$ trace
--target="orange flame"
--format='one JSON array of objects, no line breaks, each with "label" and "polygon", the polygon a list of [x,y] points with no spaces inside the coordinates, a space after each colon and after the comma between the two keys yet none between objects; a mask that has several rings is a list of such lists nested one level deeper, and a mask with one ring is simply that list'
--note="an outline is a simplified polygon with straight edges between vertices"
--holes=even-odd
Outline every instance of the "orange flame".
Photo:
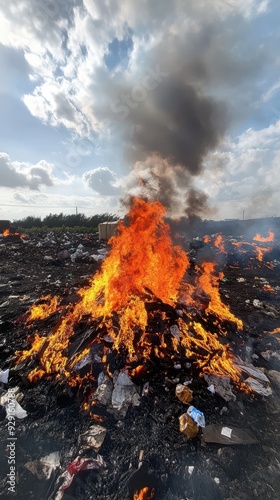
[{"label": "orange flame", "polygon": [[[263,262],[263,258],[265,254],[266,253],[270,251],[272,249],[269,247],[261,247],[259,246],[255,243],[251,243],[243,241],[239,241],[241,242],[232,242],[231,244],[236,247],[240,249],[238,250],[243,253],[246,253],[250,247],[253,249],[255,256],[256,260],[260,262]],[[266,263],[267,267],[273,268],[274,266],[270,263]],[[261,240],[263,241],[263,242],[268,240],[265,239]],[[256,237],[255,236],[254,240],[258,241],[260,240],[256,240]]]},{"label": "orange flame", "polygon": [[280,333],[280,327],[276,328],[272,331],[268,333],[275,335],[273,334],[277,334]]},{"label": "orange flame", "polygon": [[269,247],[265,248],[260,248],[262,247],[255,246],[256,255],[257,261],[258,259],[261,263],[263,260],[264,254],[270,251],[271,249]]},{"label": "orange flame", "polygon": [[133,500],[152,500],[154,497],[154,492],[150,488],[146,487],[135,493],[133,497]]},{"label": "orange flame", "polygon": [[[113,349],[120,350],[123,346],[127,351],[127,361],[140,360],[154,355],[161,358],[167,356],[172,357],[178,350],[180,344],[185,349],[187,357],[195,355],[199,369],[219,374],[227,374],[238,384],[239,372],[234,366],[226,344],[219,342],[218,333],[225,336],[226,332],[220,323],[226,320],[236,323],[237,328],[242,329],[242,321],[236,318],[222,301],[219,292],[219,280],[222,274],[216,273],[215,263],[205,263],[197,270],[198,276],[194,285],[182,281],[189,266],[189,259],[181,248],[172,244],[169,226],[163,221],[164,207],[158,202],[148,202],[135,197],[128,215],[129,223],[120,222],[118,226],[118,234],[110,239],[111,250],[107,258],[103,261],[101,269],[92,280],[89,286],[79,291],[80,301],[74,305],[68,306],[65,313],[47,337],[36,341],[44,343],[39,356],[40,366],[29,372],[29,380],[36,380],[44,375],[55,374],[57,378],[61,377],[66,378],[71,385],[82,382],[74,368],[75,364],[88,354],[90,343],[101,341],[98,335],[94,336],[80,353],[74,356],[69,361],[67,350],[75,331],[75,327],[85,315],[88,321],[98,321],[98,331],[106,331],[113,341]],[[172,337],[164,312],[160,311],[148,312],[147,303],[152,302],[164,303],[175,309],[179,300],[188,306],[197,306],[195,294],[198,289],[208,296],[208,304],[202,314],[214,316],[215,333],[210,333],[185,310],[185,319],[178,318],[179,338]],[[47,317],[58,309],[58,298],[45,297],[50,303],[33,306],[29,312],[28,322]],[[37,349],[33,346],[29,350],[17,353],[20,360],[33,356]],[[157,315],[160,319],[161,327],[150,330],[149,321]],[[106,360],[106,346],[100,357]]]},{"label": "orange flame", "polygon": [[211,242],[211,237],[209,235],[205,235],[203,239],[204,243],[206,243],[206,244]]},{"label": "orange flame", "polygon": [[58,298],[56,296],[52,297],[49,295],[47,296],[41,297],[40,301],[41,300],[47,301],[48,302],[44,303],[36,305],[36,304],[32,306],[29,310],[29,314],[26,320],[27,323],[32,322],[30,321],[42,320],[48,317],[52,314],[57,311],[58,302]]},{"label": "orange flame", "polygon": [[3,234],[4,237],[13,236],[18,236],[22,239],[23,239],[25,235],[23,234],[17,233],[19,232],[15,232],[9,231],[11,230],[7,228],[7,229],[4,230],[2,234]]},{"label": "orange flame", "polygon": [[[135,197],[129,216],[131,223],[127,226],[121,221],[118,226],[118,236],[113,236],[109,242],[112,246],[111,252],[103,263],[101,271],[94,279],[89,289],[80,291],[81,301],[77,308],[78,317],[91,311],[92,318],[101,316],[109,321],[107,325],[109,332],[115,339],[115,347],[118,348],[123,341],[132,356],[135,351],[133,344],[135,327],[145,330],[148,320],[145,305],[146,300],[151,294],[169,305],[175,305],[178,295],[180,283],[189,264],[188,258],[180,247],[172,245],[169,227],[163,220],[164,208],[159,202],[149,203]],[[114,310],[120,314],[120,329],[116,338],[113,328],[110,325],[110,319]]]},{"label": "orange flame", "polygon": [[225,246],[222,235],[220,234],[219,233],[214,241],[214,245],[221,253],[225,253]]},{"label": "orange flame", "polygon": [[274,240],[275,233],[271,230],[268,231],[268,235],[267,237],[263,237],[257,233],[253,239],[253,241],[263,242],[265,243],[269,242],[273,242]]},{"label": "orange flame", "polygon": [[229,309],[222,301],[219,291],[219,280],[224,276],[221,274],[216,276],[214,275],[216,263],[212,262],[206,262],[202,264],[202,273],[198,279],[198,286],[209,296],[210,300],[209,304],[206,309],[206,313],[211,313],[218,316],[222,320],[227,320],[236,323],[238,329],[242,329],[243,325],[242,321],[238,319],[231,313]]}]

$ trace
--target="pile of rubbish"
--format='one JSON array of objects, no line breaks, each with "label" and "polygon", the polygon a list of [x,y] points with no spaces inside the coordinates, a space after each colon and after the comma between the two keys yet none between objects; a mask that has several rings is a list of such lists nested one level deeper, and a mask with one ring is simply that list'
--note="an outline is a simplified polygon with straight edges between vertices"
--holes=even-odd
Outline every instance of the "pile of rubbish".
[{"label": "pile of rubbish", "polygon": [[[82,392],[58,380],[45,378],[33,384],[28,381],[26,367],[18,369],[14,362],[14,352],[30,347],[24,332],[27,309],[44,294],[60,294],[65,305],[74,301],[80,286],[87,283],[108,252],[108,246],[99,242],[97,236],[49,233],[45,235],[33,235],[17,241],[0,241],[1,268],[0,287],[0,437],[5,448],[0,458],[0,491],[7,492],[8,454],[8,429],[15,429],[16,487],[18,500],[45,498],[50,500],[91,498],[111,500],[160,499],[171,500],[192,499],[257,500],[265,498],[277,499],[280,486],[279,431],[280,391],[280,357],[279,336],[280,298],[279,287],[280,265],[270,269],[264,261],[257,269],[226,266],[220,284],[220,291],[225,301],[245,324],[246,337],[233,330],[227,339],[236,351],[234,364],[242,373],[248,392],[237,391],[228,377],[205,372],[201,377],[193,377],[192,361],[176,360],[171,366],[166,364],[164,377],[156,370],[143,374],[135,372],[133,376],[122,364],[121,354],[115,360],[113,370],[98,369],[96,373],[97,387],[93,394],[89,386],[83,385]],[[88,356],[81,359],[75,368],[81,377],[89,365],[102,367],[102,359],[98,359],[98,352],[90,352]],[[52,317],[40,326],[45,333],[52,324]],[[199,258],[199,248],[192,248],[193,261]]]}]

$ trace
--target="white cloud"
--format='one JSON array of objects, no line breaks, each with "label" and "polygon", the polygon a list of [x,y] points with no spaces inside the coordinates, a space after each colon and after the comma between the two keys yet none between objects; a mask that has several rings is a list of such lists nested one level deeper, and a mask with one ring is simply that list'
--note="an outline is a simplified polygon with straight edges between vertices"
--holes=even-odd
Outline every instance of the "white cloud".
[{"label": "white cloud", "polygon": [[224,0],[194,0],[186,3],[185,0],[154,2],[146,0],[125,0],[118,2],[111,0],[104,2],[100,0],[71,0],[67,2],[63,0],[23,0],[17,3],[5,2],[0,7],[0,42],[24,50],[26,58],[32,69],[31,79],[39,82],[33,93],[25,95],[23,99],[30,112],[44,122],[56,126],[62,125],[80,135],[88,136],[91,130],[97,130],[99,126],[94,106],[99,106],[100,100],[106,98],[106,88],[114,76],[116,88],[120,75],[109,73],[105,65],[104,55],[108,49],[108,45],[115,37],[121,40],[128,26],[133,30],[134,47],[131,54],[131,62],[127,71],[128,82],[139,78],[139,70],[145,62],[145,55],[168,37],[184,38],[188,32],[193,32],[210,21],[216,22],[219,17],[223,20],[236,13],[249,17],[255,16],[267,10],[268,1],[260,0],[232,0],[228,2]]},{"label": "white cloud", "polygon": [[11,160],[8,154],[0,151],[0,187],[13,189],[16,188],[27,188],[32,191],[39,191],[42,187],[55,189],[56,187],[69,186],[76,182],[75,175],[70,175],[66,172],[63,172],[63,177],[58,177],[54,175],[54,166],[46,161],[45,160],[41,160],[35,164]]},{"label": "white cloud", "polygon": [[0,179],[0,186],[8,188],[23,187],[27,187],[31,190],[38,190],[42,186],[53,186],[52,170],[52,166],[46,162],[42,161],[35,165],[31,165],[26,163],[12,162],[7,154],[2,152],[0,155],[0,170],[1,174]]},{"label": "white cloud", "polygon": [[[19,219],[31,214],[42,217],[50,213],[75,213],[76,206],[79,212],[91,215],[98,213],[111,212],[115,213],[119,210],[118,201],[119,195],[118,180],[115,173],[106,167],[102,167],[86,171],[83,178],[65,173],[63,178],[57,177],[54,173],[55,169],[53,165],[43,160],[35,164],[11,160],[8,154],[0,152],[0,218],[7,219]],[[90,190],[95,193],[90,195]]]},{"label": "white cloud", "polygon": [[273,124],[257,131],[249,129],[242,134],[234,141],[226,140],[223,149],[210,154],[206,163],[204,174],[198,181],[199,187],[203,188],[215,202],[219,209],[218,217],[224,218],[234,216],[241,217],[244,209],[247,217],[253,217],[279,214],[279,201],[280,179],[279,175],[280,147],[279,133],[280,129],[280,119]]},{"label": "white cloud", "polygon": [[239,138],[236,146],[239,151],[244,151],[248,149],[257,147],[262,148],[267,148],[275,145],[279,141],[280,127],[280,119],[274,123],[270,125],[266,128],[258,130],[249,129],[242,134]]},{"label": "white cloud", "polygon": [[86,185],[95,192],[103,196],[117,196],[120,192],[117,186],[118,180],[116,175],[113,171],[106,167],[101,167],[87,171],[83,175],[83,180]]}]

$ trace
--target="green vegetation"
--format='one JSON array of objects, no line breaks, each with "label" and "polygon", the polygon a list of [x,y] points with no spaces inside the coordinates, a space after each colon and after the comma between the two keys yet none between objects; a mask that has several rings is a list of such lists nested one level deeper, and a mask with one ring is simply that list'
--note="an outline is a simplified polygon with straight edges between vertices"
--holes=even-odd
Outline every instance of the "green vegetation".
[{"label": "green vegetation", "polygon": [[97,214],[87,218],[84,214],[79,214],[65,215],[61,213],[59,214],[50,214],[42,219],[39,217],[31,216],[21,219],[13,221],[13,227],[15,227],[21,232],[46,232],[50,231],[57,232],[73,232],[88,233],[97,232],[98,224],[107,221],[116,221],[120,218],[113,214],[106,213],[102,214]]}]

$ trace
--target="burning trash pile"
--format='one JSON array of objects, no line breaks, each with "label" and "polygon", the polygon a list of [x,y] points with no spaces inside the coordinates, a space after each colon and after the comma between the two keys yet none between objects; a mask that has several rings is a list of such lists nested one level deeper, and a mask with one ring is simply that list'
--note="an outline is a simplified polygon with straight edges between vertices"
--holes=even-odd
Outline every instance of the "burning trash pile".
[{"label": "burning trash pile", "polygon": [[[55,314],[58,320],[51,331],[44,336],[36,331],[30,349],[17,353],[17,365],[35,365],[28,373],[28,381],[35,382],[42,377],[52,376],[67,381],[70,386],[88,385],[91,381],[96,382],[92,370],[92,352],[100,360],[108,374],[112,374],[117,358],[120,369],[128,371],[132,378],[145,377],[145,371],[158,370],[162,363],[173,365],[179,362],[192,360],[200,375],[206,372],[229,377],[238,387],[245,388],[241,380],[241,371],[233,364],[233,356],[228,347],[226,339],[228,330],[242,330],[243,322],[234,316],[222,301],[219,292],[219,283],[223,275],[217,271],[215,262],[204,262],[196,268],[192,281],[188,276],[189,259],[181,248],[172,244],[168,226],[163,221],[164,209],[159,202],[149,203],[135,197],[129,215],[129,224],[120,223],[117,236],[111,239],[112,247],[99,272],[92,279],[88,287],[78,290],[78,302],[65,308],[60,306],[58,297],[43,297],[41,303],[32,307],[27,315],[26,324],[30,326]],[[83,333],[78,332],[80,323],[87,324],[87,330]],[[81,376],[79,367],[88,366],[87,374]]]},{"label": "burning trash pile", "polygon": [[25,235],[18,232],[9,228],[5,229],[4,229],[1,235],[1,236],[4,240],[12,242],[15,241],[19,241],[24,239]]},{"label": "burning trash pile", "polygon": [[[233,313],[237,300],[236,287],[233,292],[232,309],[228,304],[230,282],[239,287],[246,286],[246,278],[236,276],[237,270],[247,273],[263,265],[270,274],[276,265],[264,259],[270,251],[274,236],[271,231],[266,238],[258,234],[252,243],[228,239],[224,241],[221,235],[207,236],[201,241],[194,241],[188,252],[172,242],[169,225],[164,221],[165,208],[158,202],[151,202],[135,197],[125,220],[119,223],[117,233],[109,242],[109,251],[106,257],[104,251],[100,269],[81,286],[76,287],[71,297],[64,292],[44,295],[13,323],[21,332],[21,346],[18,340],[15,355],[9,357],[9,368],[0,372],[0,382],[6,386],[10,378],[39,399],[39,414],[48,422],[40,401],[46,393],[63,414],[72,436],[64,429],[62,438],[69,441],[68,451],[60,458],[51,444],[48,455],[32,461],[29,455],[24,467],[42,481],[51,480],[47,498],[58,500],[76,491],[77,499],[94,494],[94,498],[159,499],[168,487],[169,498],[177,500],[187,494],[196,499],[204,479],[195,471],[204,458],[190,459],[193,453],[204,455],[199,443],[226,445],[258,445],[254,426],[243,425],[242,416],[245,412],[243,400],[256,405],[261,397],[273,398],[274,413],[280,410],[271,385],[279,389],[277,342],[279,330],[276,326],[279,310],[257,299],[245,301],[242,312],[248,308],[249,314],[267,315],[265,347],[259,347],[260,357],[254,353],[248,341],[248,323]],[[222,498],[219,475],[223,476],[220,466],[213,466],[213,477],[209,479],[199,498]],[[117,461],[124,464],[128,442],[136,441],[137,427],[141,428],[128,471],[117,467]],[[24,405],[24,398],[17,386],[17,417],[24,422],[29,418],[30,409]],[[278,300],[278,290],[261,278],[254,281],[254,287],[260,286],[263,293]],[[164,467],[160,456],[172,444],[172,463],[167,457]],[[253,363],[259,358],[271,368],[267,374]],[[184,478],[189,486],[174,486],[172,479]],[[2,393],[0,403],[8,413],[7,393]],[[229,417],[230,409],[234,412],[234,424]],[[219,460],[224,461],[226,454],[222,451]],[[114,453],[114,466],[108,459]],[[235,473],[231,487],[235,490]],[[155,453],[154,439],[159,447]],[[22,341],[23,331],[28,339]],[[85,477],[86,481],[81,483],[80,477]]]}]

